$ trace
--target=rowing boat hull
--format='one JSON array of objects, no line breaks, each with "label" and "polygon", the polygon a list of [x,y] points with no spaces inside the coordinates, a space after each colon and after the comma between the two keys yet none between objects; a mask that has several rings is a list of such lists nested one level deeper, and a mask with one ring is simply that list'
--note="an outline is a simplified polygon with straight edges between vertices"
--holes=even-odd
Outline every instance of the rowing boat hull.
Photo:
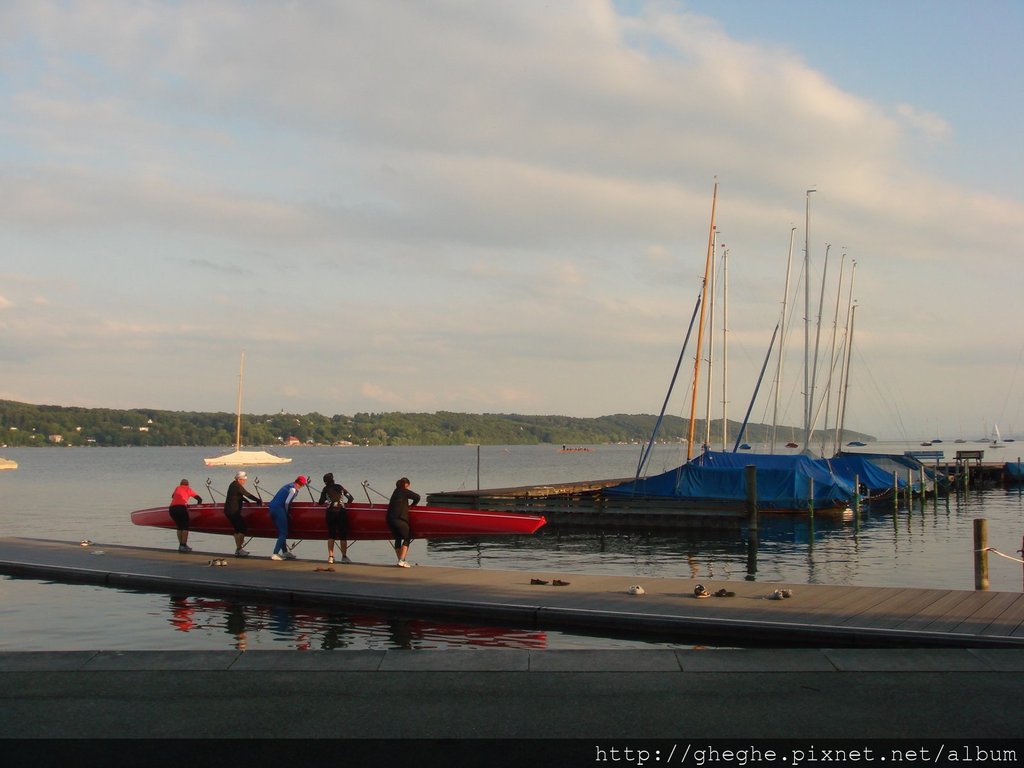
[{"label": "rowing boat hull", "polygon": [[[459,509],[425,506],[410,507],[411,536],[415,539],[475,536],[511,535],[530,535],[546,524],[545,517],[502,512]],[[363,503],[347,504],[349,540],[387,540],[394,538],[386,522],[386,506]],[[324,540],[328,538],[324,506],[310,502],[293,502],[290,509],[288,534],[290,538]],[[214,502],[188,506],[190,531],[229,535],[235,533],[232,524],[224,514],[222,505]],[[246,536],[262,538],[277,538],[278,533],[266,505],[246,505],[242,513],[248,529]],[[166,506],[140,510],[130,513],[134,525],[174,529],[175,525]]]}]

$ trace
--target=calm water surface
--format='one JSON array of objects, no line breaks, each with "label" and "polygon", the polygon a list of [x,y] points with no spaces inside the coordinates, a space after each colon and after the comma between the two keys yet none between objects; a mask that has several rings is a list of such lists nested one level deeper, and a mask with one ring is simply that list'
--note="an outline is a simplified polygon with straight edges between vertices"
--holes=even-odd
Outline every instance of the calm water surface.
[{"label": "calm water surface", "polygon": [[[865,513],[860,523],[763,516],[755,572],[751,572],[744,533],[684,533],[603,531],[545,528],[532,537],[413,543],[409,560],[426,565],[570,573],[622,574],[625,587],[647,576],[819,584],[973,589],[972,520],[988,519],[989,545],[1015,557],[1024,533],[1024,494],[1020,488],[992,488],[893,512],[891,506]],[[341,615],[243,604],[191,595],[162,595],[0,577],[0,650],[257,648],[272,649],[510,647],[617,648],[647,645],[643,640],[440,623],[398,617]],[[182,476],[207,497],[206,479],[220,501],[234,470],[204,467],[203,458],[223,451],[192,448],[5,448],[3,455],[19,462],[19,470],[0,473],[0,535],[145,546],[173,546],[174,532],[132,526],[128,514],[135,509],[164,504]],[[557,446],[472,447],[314,448],[276,449],[294,461],[282,467],[249,469],[266,495],[303,473],[317,479],[328,470],[360,498],[364,479],[375,492],[388,493],[397,477],[407,475],[418,492],[497,487],[632,476],[639,453],[638,446],[592,446],[591,450],[562,453]],[[993,555],[989,563],[992,590],[1022,591],[1021,565]],[[394,555],[386,542],[357,542],[350,555],[360,562],[391,563]],[[190,543],[196,550],[229,554],[229,538],[192,533]],[[678,446],[658,449],[651,473],[677,465],[683,457]],[[323,542],[304,542],[296,552],[302,558],[324,557]],[[270,555],[272,541],[255,539],[248,548],[256,555]],[[897,452],[917,445],[877,444],[868,448]],[[1015,443],[1002,452],[1005,460],[1016,460]],[[692,638],[674,647],[690,647]]]}]

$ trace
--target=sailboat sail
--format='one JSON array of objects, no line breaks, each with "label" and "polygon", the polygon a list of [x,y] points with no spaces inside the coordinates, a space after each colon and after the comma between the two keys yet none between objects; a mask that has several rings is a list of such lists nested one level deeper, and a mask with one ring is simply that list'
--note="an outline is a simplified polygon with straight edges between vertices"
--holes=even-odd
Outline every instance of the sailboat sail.
[{"label": "sailboat sail", "polygon": [[291,458],[283,458],[261,450],[241,450],[241,419],[242,387],[244,367],[244,350],[241,355],[236,414],[236,438],[235,451],[224,455],[204,459],[206,466],[235,466],[268,465],[282,464],[291,462]]}]

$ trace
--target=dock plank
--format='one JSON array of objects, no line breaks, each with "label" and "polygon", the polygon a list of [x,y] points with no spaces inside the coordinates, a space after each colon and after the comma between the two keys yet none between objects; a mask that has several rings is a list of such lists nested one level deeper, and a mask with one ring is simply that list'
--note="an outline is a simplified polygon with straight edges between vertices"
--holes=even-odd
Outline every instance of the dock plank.
[{"label": "dock plank", "polygon": [[[407,570],[379,564],[338,565],[326,572],[322,560],[274,562],[260,556],[229,561],[229,568],[208,568],[210,553],[180,554],[172,550],[110,545],[83,548],[74,543],[0,537],[0,572],[63,581],[84,581],[111,586],[162,591],[186,586],[197,594],[349,610],[399,610],[428,616],[509,622],[545,629],[585,628],[591,631],[653,632],[677,638],[725,638],[741,644],[818,644],[827,648],[853,645],[943,647],[1024,647],[1024,596],[1017,593],[828,585],[800,585],[690,578],[654,578],[599,574],[491,570],[419,566]],[[695,599],[693,589],[699,582],[712,592],[724,586],[736,593],[733,597]],[[780,600],[765,599],[777,588],[792,589],[793,597]],[[567,586],[530,584],[531,578],[568,580]],[[646,594],[638,597],[627,594],[630,583],[643,583]]]}]

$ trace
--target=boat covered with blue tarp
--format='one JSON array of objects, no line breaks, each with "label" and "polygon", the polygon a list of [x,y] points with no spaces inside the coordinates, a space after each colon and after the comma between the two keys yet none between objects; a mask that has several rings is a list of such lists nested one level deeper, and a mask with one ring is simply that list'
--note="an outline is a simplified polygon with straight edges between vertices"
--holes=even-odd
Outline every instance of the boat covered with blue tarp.
[{"label": "boat covered with blue tarp", "polygon": [[689,462],[660,474],[638,479],[602,489],[602,495],[611,498],[635,497],[677,500],[687,505],[722,504],[742,505],[746,500],[747,489],[745,466],[755,465],[757,473],[757,505],[762,509],[785,510],[804,510],[810,507],[810,482],[813,478],[813,508],[819,510],[845,507],[853,498],[855,491],[852,475],[848,478],[835,471],[826,460],[800,455],[741,454],[706,450]]}]

